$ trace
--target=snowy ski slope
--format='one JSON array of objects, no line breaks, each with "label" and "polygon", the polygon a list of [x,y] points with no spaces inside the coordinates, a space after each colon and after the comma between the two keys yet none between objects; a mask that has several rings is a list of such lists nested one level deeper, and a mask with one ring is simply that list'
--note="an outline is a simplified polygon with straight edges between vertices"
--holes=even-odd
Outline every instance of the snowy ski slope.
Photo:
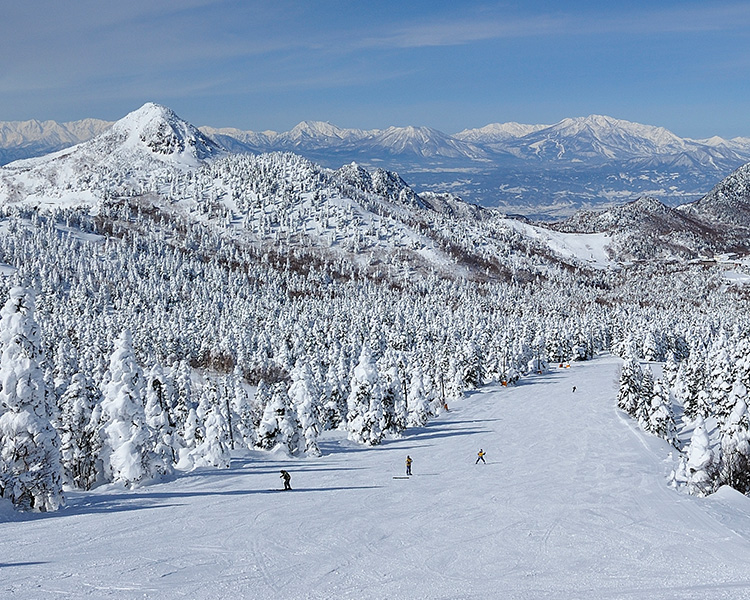
[{"label": "snowy ski slope", "polygon": [[[424,428],[374,449],[357,447],[338,436],[323,439],[321,459],[296,460],[260,453],[237,455],[229,471],[198,470],[167,483],[129,491],[114,487],[69,495],[68,507],[52,515],[19,515],[0,508],[0,597],[10,600],[64,598],[172,599],[279,598],[643,599],[750,598],[750,500],[726,488],[708,499],[685,496],[669,488],[665,476],[671,467],[666,444],[639,432],[614,406],[617,359],[607,356],[525,379],[517,387],[488,389],[471,394]],[[280,492],[279,468],[291,471],[293,492]],[[401,480],[407,453],[414,459],[412,479]],[[473,464],[480,446],[487,452],[488,464]]]}]

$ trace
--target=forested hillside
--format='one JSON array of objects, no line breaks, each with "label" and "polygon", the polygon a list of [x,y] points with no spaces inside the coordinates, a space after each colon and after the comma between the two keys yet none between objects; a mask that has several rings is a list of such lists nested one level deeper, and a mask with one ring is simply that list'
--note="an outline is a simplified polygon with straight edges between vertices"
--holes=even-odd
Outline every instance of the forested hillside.
[{"label": "forested hillside", "polygon": [[[232,448],[283,449],[292,456],[317,456],[319,433],[337,427],[357,443],[374,445],[438,414],[464,391],[494,381],[507,383],[570,361],[587,360],[600,351],[693,364],[722,334],[739,348],[746,338],[748,303],[744,287],[730,286],[717,266],[685,262],[645,262],[603,269],[576,255],[563,256],[524,226],[450,196],[418,195],[396,174],[349,165],[331,172],[292,154],[228,155],[172,113],[150,105],[92,141],[50,157],[16,163],[0,172],[3,207],[0,240],[0,295],[5,303],[0,324],[1,365],[0,482],[3,496],[22,509],[51,510],[63,501],[62,486],[87,489],[110,481],[134,487],[197,466],[227,467]],[[559,238],[584,245],[589,238],[572,232]],[[714,383],[709,375],[693,379],[707,391]]]}]

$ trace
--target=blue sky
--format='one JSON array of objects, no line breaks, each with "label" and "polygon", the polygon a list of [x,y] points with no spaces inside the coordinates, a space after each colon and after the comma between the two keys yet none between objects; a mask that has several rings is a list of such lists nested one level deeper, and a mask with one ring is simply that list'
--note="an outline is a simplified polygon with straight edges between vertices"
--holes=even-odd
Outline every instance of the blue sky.
[{"label": "blue sky", "polygon": [[565,117],[599,114],[665,127],[684,137],[750,136],[750,3],[741,1],[575,1],[469,2],[433,0],[309,1],[132,0],[113,2],[106,0],[0,0],[0,120],[47,119],[62,121],[93,117],[115,120],[149,100],[165,104],[196,125],[230,126],[255,130],[286,130],[305,119],[329,121],[344,127],[377,128],[393,125],[427,125],[449,133],[494,122],[553,123]]}]

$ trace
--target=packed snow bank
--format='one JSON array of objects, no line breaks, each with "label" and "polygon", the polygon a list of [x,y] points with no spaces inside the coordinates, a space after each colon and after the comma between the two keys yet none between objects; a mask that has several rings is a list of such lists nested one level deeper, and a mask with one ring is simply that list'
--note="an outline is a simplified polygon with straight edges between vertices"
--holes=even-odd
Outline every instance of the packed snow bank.
[{"label": "packed snow bank", "polygon": [[607,233],[569,233],[559,232],[508,218],[507,223],[521,233],[533,239],[543,242],[554,252],[560,256],[567,259],[573,258],[594,268],[603,269],[611,267],[615,264],[607,253],[607,248],[611,242],[611,235]]},{"label": "packed snow bank", "polygon": [[[8,599],[88,598],[274,598],[297,599],[350,598],[659,599],[750,598],[750,519],[744,498],[726,489],[707,499],[687,496],[668,488],[665,476],[672,465],[664,441],[640,433],[615,407],[617,359],[606,357],[524,380],[517,386],[472,393],[440,418],[398,440],[386,440],[380,447],[364,448],[335,433],[321,439],[322,458],[299,460],[258,452],[237,453],[229,470],[198,469],[171,482],[131,491],[114,487],[69,494],[69,505],[58,513],[45,515],[10,514],[1,510],[3,545],[1,596]],[[280,468],[290,471],[293,492],[281,492]],[[413,457],[413,477],[402,480],[407,455]],[[487,464],[474,465],[480,447],[487,453]]]},{"label": "packed snow bank", "polygon": [[745,285],[750,283],[750,276],[746,273],[741,272],[732,270],[728,270],[723,272],[723,276],[730,284],[739,285]]}]

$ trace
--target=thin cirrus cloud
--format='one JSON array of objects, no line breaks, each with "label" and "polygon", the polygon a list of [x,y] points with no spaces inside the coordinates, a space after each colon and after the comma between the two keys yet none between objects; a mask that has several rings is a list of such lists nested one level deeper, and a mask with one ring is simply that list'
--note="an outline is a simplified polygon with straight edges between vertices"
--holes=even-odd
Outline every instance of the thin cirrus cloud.
[{"label": "thin cirrus cloud", "polygon": [[[0,24],[0,55],[7,57],[0,72],[0,120],[45,116],[72,119],[96,114],[114,118],[125,108],[150,99],[192,108],[196,119],[275,129],[311,116],[368,120],[376,109],[380,119],[423,122],[445,129],[464,127],[453,114],[471,114],[475,122],[503,119],[551,122],[562,114],[612,113],[659,122],[678,127],[677,108],[685,104],[683,123],[728,121],[724,130],[738,131],[728,107],[744,107],[749,55],[743,36],[750,25],[750,3],[716,0],[706,4],[691,0],[637,0],[609,3],[580,0],[562,3],[557,0],[481,0],[464,3],[446,0],[384,0],[355,7],[337,0],[184,0],[180,3],[138,0],[115,4],[84,0],[72,3],[38,0],[6,4]],[[719,102],[723,110],[705,108]]]},{"label": "thin cirrus cloud", "polygon": [[467,18],[448,19],[410,25],[374,36],[366,36],[356,44],[363,48],[409,48],[462,45],[487,40],[540,36],[566,36],[617,33],[635,35],[712,32],[738,29],[750,25],[750,4],[736,4],[721,6],[707,4],[699,6],[685,6],[659,10],[645,10],[633,13],[607,15],[558,12],[528,16],[480,15]]}]

